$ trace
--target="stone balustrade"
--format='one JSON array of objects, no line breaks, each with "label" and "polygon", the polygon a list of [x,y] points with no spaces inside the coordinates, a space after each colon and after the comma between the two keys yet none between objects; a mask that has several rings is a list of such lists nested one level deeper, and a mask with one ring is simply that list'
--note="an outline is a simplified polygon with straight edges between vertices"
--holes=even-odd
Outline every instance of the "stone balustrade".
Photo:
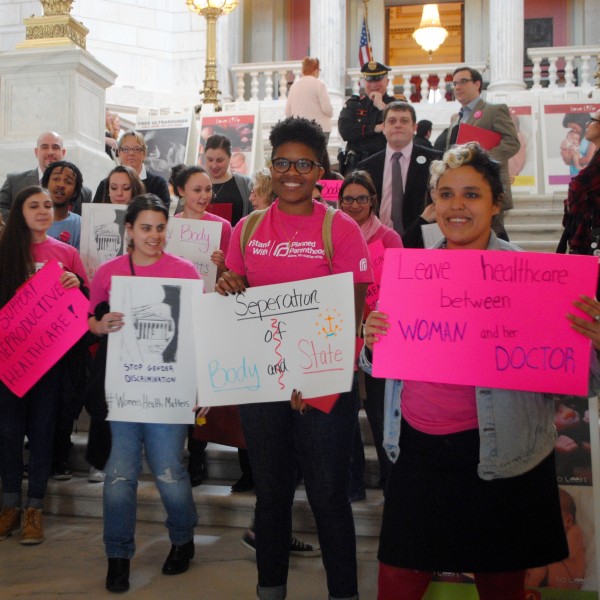
[{"label": "stone balustrade", "polygon": [[[301,74],[301,61],[285,61],[270,63],[249,63],[232,65],[231,70],[236,80],[236,102],[253,101],[272,101],[278,99],[285,99],[287,95],[288,84]],[[248,75],[250,84],[249,95],[247,92],[246,81]],[[274,84],[277,84],[277,94],[274,94]]]},{"label": "stone balustrade", "polygon": [[550,89],[559,87],[588,89],[594,87],[592,76],[597,67],[600,56],[600,46],[571,46],[563,47],[529,48],[526,53],[533,63],[532,72],[532,90],[538,90],[546,87]]}]

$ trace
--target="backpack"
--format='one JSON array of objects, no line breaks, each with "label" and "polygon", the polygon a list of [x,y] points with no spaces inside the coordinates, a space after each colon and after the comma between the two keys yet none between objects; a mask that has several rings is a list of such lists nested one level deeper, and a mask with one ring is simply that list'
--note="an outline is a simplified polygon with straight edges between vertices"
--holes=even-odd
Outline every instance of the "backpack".
[{"label": "backpack", "polygon": [[[269,208],[252,211],[248,216],[242,226],[240,237],[240,243],[242,255],[244,258],[246,248],[249,242]],[[322,226],[322,238],[324,246],[325,255],[328,261],[331,273],[333,271],[332,261],[333,253],[332,230],[332,222],[337,210],[331,206],[328,206],[325,215]]]}]

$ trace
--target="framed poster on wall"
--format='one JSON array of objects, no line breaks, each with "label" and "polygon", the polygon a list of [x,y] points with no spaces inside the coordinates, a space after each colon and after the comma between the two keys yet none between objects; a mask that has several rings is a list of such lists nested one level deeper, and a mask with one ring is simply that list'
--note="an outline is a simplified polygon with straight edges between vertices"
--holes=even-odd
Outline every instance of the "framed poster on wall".
[{"label": "framed poster on wall", "polygon": [[570,102],[560,101],[542,103],[540,111],[541,119],[542,147],[542,153],[544,177],[544,193],[549,194],[556,192],[566,192],[571,178],[586,166],[596,150],[595,145],[585,139],[585,134],[591,114],[600,110],[600,104],[591,102]]},{"label": "framed poster on wall", "polygon": [[146,168],[152,172],[162,176],[168,181],[170,177],[171,168],[178,164],[194,164],[197,141],[196,127],[192,111],[187,115],[175,115],[144,117],[138,117],[136,124],[136,130],[143,135],[147,146],[147,157],[145,161]]}]

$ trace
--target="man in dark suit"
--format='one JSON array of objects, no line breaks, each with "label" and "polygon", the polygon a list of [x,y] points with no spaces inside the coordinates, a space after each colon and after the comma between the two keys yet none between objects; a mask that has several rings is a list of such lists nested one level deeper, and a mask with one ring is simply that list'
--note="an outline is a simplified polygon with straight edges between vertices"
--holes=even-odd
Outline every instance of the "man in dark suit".
[{"label": "man in dark suit", "polygon": [[[157,195],[165,204],[168,208],[170,204],[170,195],[167,182],[162,176],[152,173],[145,168],[144,161],[147,156],[147,148],[145,140],[142,134],[133,130],[129,130],[123,134],[118,143],[118,156],[120,164],[131,167],[138,175],[143,182],[147,193],[151,193]],[[99,184],[94,197],[93,202],[103,202],[108,196],[106,187],[107,185],[107,179],[103,179]]]},{"label": "man in dark suit", "polygon": [[388,105],[383,111],[383,133],[386,139],[386,148],[358,164],[357,168],[366,170],[372,177],[380,202],[379,218],[385,224],[394,228],[405,240],[430,199],[428,186],[430,162],[442,158],[442,152],[414,145],[413,139],[416,129],[416,116],[414,108],[406,102],[396,101]]},{"label": "man in dark suit", "polygon": [[[62,160],[66,153],[62,138],[58,133],[49,131],[43,133],[38,137],[36,147],[34,151],[38,162],[38,167],[28,171],[13,173],[9,173],[0,191],[0,210],[5,221],[16,196],[23,189],[32,185],[40,185],[44,172],[49,164]],[[83,185],[81,192],[79,204],[91,201],[91,190]]]},{"label": "man in dark suit", "polygon": [[446,143],[446,149],[456,142],[460,124],[466,124],[495,132],[501,135],[500,143],[489,151],[490,155],[501,164],[501,174],[504,191],[504,204],[502,212],[494,217],[492,227],[498,235],[504,239],[508,239],[503,224],[505,212],[513,207],[509,173],[508,172],[508,160],[520,150],[520,143],[516,129],[507,106],[503,104],[493,104],[485,101],[481,98],[482,84],[482,76],[477,70],[467,67],[459,67],[453,73],[453,84],[455,98],[461,105],[460,112],[452,117]]}]

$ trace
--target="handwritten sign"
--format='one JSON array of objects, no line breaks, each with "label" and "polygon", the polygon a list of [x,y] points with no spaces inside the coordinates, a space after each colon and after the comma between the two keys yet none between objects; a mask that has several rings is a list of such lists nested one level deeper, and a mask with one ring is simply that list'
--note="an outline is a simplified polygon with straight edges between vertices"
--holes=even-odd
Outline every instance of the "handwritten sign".
[{"label": "handwritten sign", "polygon": [[153,423],[193,423],[193,409],[196,397],[196,383],[194,359],[194,334],[190,325],[192,321],[192,306],[202,298],[202,281],[170,278],[121,277],[113,276],[110,303],[112,310],[124,313],[125,325],[121,331],[109,334],[105,388],[110,420]]},{"label": "handwritten sign", "polygon": [[84,334],[89,329],[87,325],[89,302],[79,289],[64,289],[58,281],[63,271],[57,261],[51,261],[20,287],[15,295],[0,311],[0,378],[9,389],[19,397],[23,397],[33,386]]},{"label": "handwritten sign", "polygon": [[98,203],[82,203],[81,248],[80,254],[89,280],[92,280],[98,267],[105,262],[125,253],[127,245],[125,222],[126,205],[122,205]]},{"label": "handwritten sign", "polygon": [[213,251],[219,249],[220,245],[222,224],[214,221],[179,218],[173,218],[168,221],[166,251],[189,260],[193,263],[202,277],[207,292],[213,292],[215,288],[217,271],[217,266],[212,262],[210,257]]},{"label": "handwritten sign", "polygon": [[338,199],[339,191],[344,180],[329,180],[324,179],[318,181],[323,187],[321,194],[322,198],[328,202],[337,203]]},{"label": "handwritten sign", "polygon": [[387,249],[385,258],[379,309],[390,316],[391,329],[374,348],[374,376],[510,389],[583,395],[587,394],[590,341],[572,330],[566,318],[567,312],[577,312],[572,304],[581,293],[594,297],[598,272],[598,261],[596,257],[516,252]]},{"label": "handwritten sign", "polygon": [[203,406],[279,401],[289,401],[293,389],[299,390],[308,398],[349,391],[351,387],[354,366],[355,328],[353,282],[350,272],[320,278],[246,289],[246,293],[224,297],[214,294],[205,295],[195,312],[195,338],[211,341],[197,345],[197,358],[198,396]]},{"label": "handwritten sign", "polygon": [[378,240],[368,245],[368,248],[371,260],[371,264],[373,271],[374,280],[368,287],[366,295],[366,305],[369,311],[375,310],[379,297],[383,267],[385,249],[381,240]]}]

